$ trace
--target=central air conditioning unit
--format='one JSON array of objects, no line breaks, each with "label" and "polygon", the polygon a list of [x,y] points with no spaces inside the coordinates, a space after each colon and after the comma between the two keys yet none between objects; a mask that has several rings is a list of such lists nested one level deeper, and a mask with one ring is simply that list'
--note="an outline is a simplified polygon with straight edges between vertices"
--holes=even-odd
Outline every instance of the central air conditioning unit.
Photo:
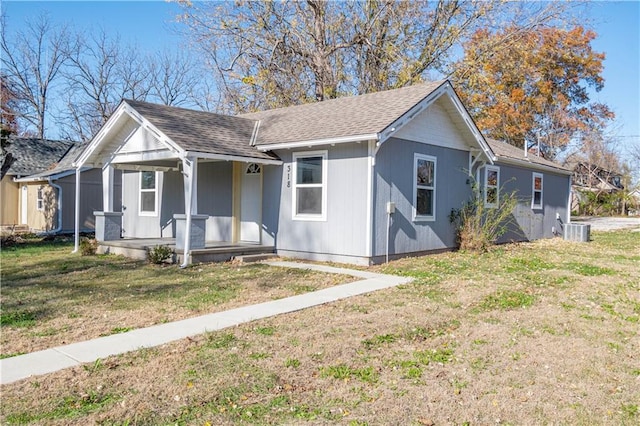
[{"label": "central air conditioning unit", "polygon": [[590,242],[590,232],[591,224],[570,223],[565,225],[564,230],[564,240],[580,242]]}]

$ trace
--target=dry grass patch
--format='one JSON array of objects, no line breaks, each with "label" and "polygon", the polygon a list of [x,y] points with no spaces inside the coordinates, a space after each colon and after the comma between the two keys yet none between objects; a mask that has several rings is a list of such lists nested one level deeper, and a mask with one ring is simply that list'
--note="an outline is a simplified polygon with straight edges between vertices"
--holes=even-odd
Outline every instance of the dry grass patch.
[{"label": "dry grass patch", "polygon": [[[203,336],[103,360],[93,364],[3,386],[2,423],[79,424],[329,424],[360,425],[397,424],[573,424],[636,425],[640,419],[640,338],[638,334],[640,259],[634,258],[640,245],[640,233],[617,232],[609,234],[594,233],[592,244],[579,244],[555,240],[501,247],[486,254],[451,253],[398,261],[375,269],[416,276],[414,283],[240,326]],[[505,297],[507,307],[491,301],[511,292],[533,296],[529,304],[517,298]],[[574,264],[587,265],[614,271],[600,274]]]},{"label": "dry grass patch", "polygon": [[262,264],[235,265],[230,263],[199,265],[180,270],[176,265],[155,265],[111,255],[83,256],[71,254],[72,246],[70,242],[45,242],[33,240],[31,242],[3,249],[0,258],[2,263],[1,326],[2,357],[9,356],[153,325],[316,290],[354,280],[350,277],[301,270],[266,266]]}]

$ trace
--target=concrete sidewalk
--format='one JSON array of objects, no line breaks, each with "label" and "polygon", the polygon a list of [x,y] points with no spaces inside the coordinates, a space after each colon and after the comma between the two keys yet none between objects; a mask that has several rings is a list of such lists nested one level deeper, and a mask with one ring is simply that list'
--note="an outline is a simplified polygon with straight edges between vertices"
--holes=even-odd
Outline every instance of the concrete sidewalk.
[{"label": "concrete sidewalk", "polygon": [[0,384],[8,384],[28,377],[45,374],[135,350],[157,346],[188,337],[222,329],[260,319],[291,312],[411,282],[411,278],[380,274],[364,271],[301,263],[275,261],[266,263],[270,265],[313,270],[330,273],[343,274],[363,278],[362,280],[296,296],[168,323],[53,348],[0,360]]}]

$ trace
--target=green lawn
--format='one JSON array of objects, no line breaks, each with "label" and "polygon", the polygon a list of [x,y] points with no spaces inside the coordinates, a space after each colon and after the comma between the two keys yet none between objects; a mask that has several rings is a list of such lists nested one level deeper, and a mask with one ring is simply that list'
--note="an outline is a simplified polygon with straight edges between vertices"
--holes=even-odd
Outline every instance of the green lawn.
[{"label": "green lawn", "polygon": [[72,253],[72,242],[48,242],[33,240],[23,244],[3,249],[0,255],[2,270],[2,284],[0,325],[3,357],[129,330],[136,328],[226,309],[230,307],[270,300],[346,282],[353,278],[300,270],[272,267],[261,264],[236,265],[229,263],[207,264],[181,269],[174,265],[156,265],[112,255],[82,256]]},{"label": "green lawn", "polygon": [[594,233],[591,243],[572,243],[558,239],[500,246],[486,254],[450,253],[401,260],[372,269],[416,278],[410,284],[240,326],[159,347],[110,358],[92,364],[8,385],[2,387],[2,422],[8,424],[105,424],[114,425],[181,424],[195,425],[244,424],[342,424],[346,425],[509,424],[634,425],[640,423],[640,232]]}]

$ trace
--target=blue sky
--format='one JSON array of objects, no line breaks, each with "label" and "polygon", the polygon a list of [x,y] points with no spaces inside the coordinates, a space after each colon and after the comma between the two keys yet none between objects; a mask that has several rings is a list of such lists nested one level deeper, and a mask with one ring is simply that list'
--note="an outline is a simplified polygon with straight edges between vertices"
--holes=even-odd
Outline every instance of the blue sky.
[{"label": "blue sky", "polygon": [[[604,74],[605,86],[601,92],[592,94],[592,99],[608,104],[616,114],[616,133],[624,145],[634,142],[640,143],[640,1],[601,1],[592,3],[588,11],[599,37],[593,43],[595,50],[606,53]],[[101,26],[108,32],[118,32],[123,41],[139,44],[142,48],[153,51],[165,48],[186,48],[186,42],[172,30],[179,7],[175,4],[157,0],[129,2],[107,1],[103,2],[91,1],[27,1],[5,0],[0,3],[9,27],[19,26],[27,18],[46,10],[55,22],[65,22],[76,28],[90,29]]]}]

